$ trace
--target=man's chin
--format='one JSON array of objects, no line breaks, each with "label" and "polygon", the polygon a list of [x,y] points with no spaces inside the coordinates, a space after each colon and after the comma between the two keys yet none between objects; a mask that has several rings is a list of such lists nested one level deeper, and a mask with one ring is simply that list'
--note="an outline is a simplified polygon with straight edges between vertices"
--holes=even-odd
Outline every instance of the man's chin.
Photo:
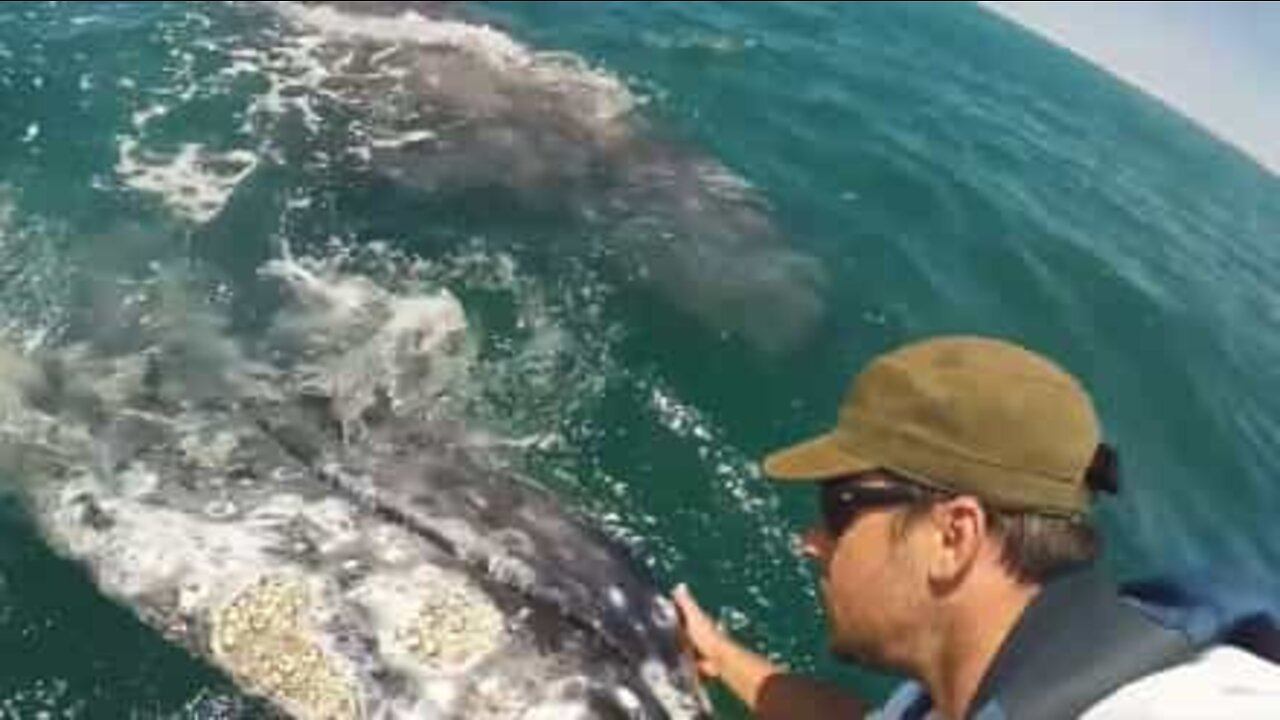
[{"label": "man's chin", "polygon": [[854,664],[866,669],[881,672],[898,672],[897,668],[892,667],[881,655],[870,648],[862,647],[852,643],[832,639],[828,645],[828,650],[832,657],[843,663]]},{"label": "man's chin", "polygon": [[829,646],[829,653],[837,660],[843,663],[861,665],[866,665],[865,661],[856,653],[850,650],[845,649],[837,645],[833,644]]},{"label": "man's chin", "polygon": [[839,639],[833,636],[829,636],[828,647],[828,652],[837,660],[848,663],[861,664],[865,664],[865,659],[862,652],[861,653],[849,643],[843,642]]}]

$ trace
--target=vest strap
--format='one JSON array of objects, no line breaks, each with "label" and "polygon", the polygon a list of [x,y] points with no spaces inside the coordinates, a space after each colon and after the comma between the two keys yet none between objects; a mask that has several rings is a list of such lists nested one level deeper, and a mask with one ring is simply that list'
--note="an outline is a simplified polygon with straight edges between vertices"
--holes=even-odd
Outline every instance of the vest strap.
[{"label": "vest strap", "polygon": [[1055,720],[1079,716],[1093,704],[1132,681],[1191,659],[1196,651],[1188,635],[1155,622],[1119,594],[1118,588],[1097,571],[1085,570],[1064,576],[1047,583],[1028,607],[998,653],[980,685],[968,717],[972,720],[1006,716],[1010,720]]}]

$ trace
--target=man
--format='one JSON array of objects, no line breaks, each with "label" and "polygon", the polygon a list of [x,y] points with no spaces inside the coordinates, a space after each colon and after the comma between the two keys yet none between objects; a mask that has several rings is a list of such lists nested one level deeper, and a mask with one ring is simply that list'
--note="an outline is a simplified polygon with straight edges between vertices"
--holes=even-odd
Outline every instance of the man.
[{"label": "man", "polygon": [[[832,651],[838,656],[911,678],[874,717],[932,720],[1062,718],[1280,718],[1280,670],[1275,627],[1260,616],[1224,613],[1212,606],[1189,603],[1169,585],[1151,584],[1125,595],[1092,567],[1100,545],[1087,515],[1096,493],[1117,491],[1116,458],[1102,442],[1093,404],[1077,380],[1050,361],[1014,344],[984,338],[950,337],[914,344],[875,359],[853,382],[832,432],[767,457],[764,472],[778,480],[817,483],[822,521],[803,536],[803,552],[816,563]],[[864,702],[823,683],[787,673],[724,634],[681,586],[675,593],[687,641],[704,676],[719,679],[760,718],[858,718],[870,712]]]}]

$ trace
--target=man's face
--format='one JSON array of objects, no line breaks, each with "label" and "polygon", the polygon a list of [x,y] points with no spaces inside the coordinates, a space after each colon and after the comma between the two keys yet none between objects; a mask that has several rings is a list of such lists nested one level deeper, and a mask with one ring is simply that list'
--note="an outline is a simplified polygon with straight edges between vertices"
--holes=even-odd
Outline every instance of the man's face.
[{"label": "man's face", "polygon": [[[900,670],[905,646],[924,617],[928,595],[922,543],[917,541],[916,524],[906,523],[902,517],[907,499],[900,486],[880,474],[868,473],[842,489],[828,484],[823,490],[823,520],[804,534],[803,550],[817,565],[820,595],[826,611],[831,651],[837,655],[878,669]],[[840,501],[847,505],[841,512]]]}]

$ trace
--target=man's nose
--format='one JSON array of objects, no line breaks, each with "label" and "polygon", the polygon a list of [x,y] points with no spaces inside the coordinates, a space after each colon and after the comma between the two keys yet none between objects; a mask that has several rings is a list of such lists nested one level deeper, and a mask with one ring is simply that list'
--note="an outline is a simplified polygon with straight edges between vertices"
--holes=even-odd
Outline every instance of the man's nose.
[{"label": "man's nose", "polygon": [[814,526],[806,529],[799,538],[799,547],[802,555],[811,560],[821,561],[826,557],[829,544],[829,539],[824,531],[820,528]]}]

